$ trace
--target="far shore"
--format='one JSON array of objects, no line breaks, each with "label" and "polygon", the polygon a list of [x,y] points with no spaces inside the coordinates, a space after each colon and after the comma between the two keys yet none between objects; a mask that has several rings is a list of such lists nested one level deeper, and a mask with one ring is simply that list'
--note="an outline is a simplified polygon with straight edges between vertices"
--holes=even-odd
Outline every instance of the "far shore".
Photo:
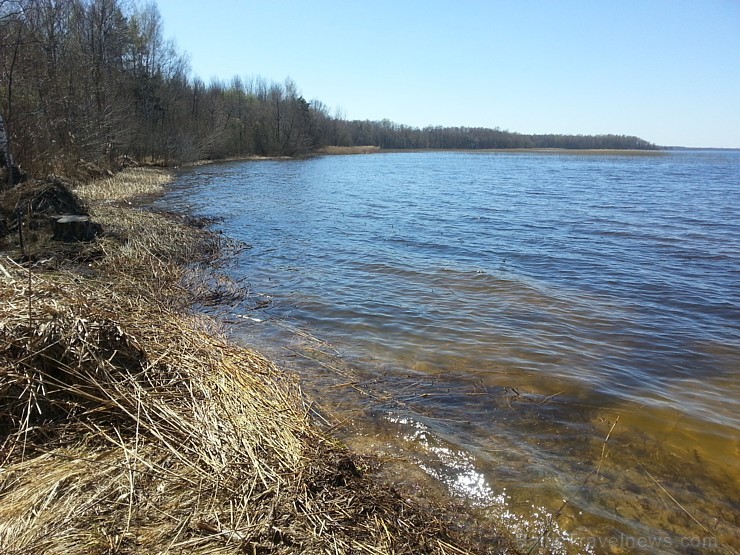
[{"label": "far shore", "polygon": [[524,154],[528,153],[551,154],[580,155],[650,156],[662,156],[667,154],[667,150],[617,149],[578,149],[556,148],[516,148],[482,149],[386,149],[373,145],[365,145],[363,146],[327,146],[304,155],[292,156],[272,156],[250,155],[201,160],[181,164],[177,164],[172,167],[192,167],[216,163],[250,161],[282,161],[297,160],[322,156],[337,156],[371,154],[406,153],[458,152],[463,153],[507,153]]},{"label": "far shore", "polygon": [[344,155],[367,154],[400,153],[454,152],[473,153],[531,153],[554,154],[583,155],[611,155],[634,156],[661,156],[668,153],[664,150],[630,149],[579,149],[557,148],[509,148],[487,149],[436,149],[432,148],[424,149],[385,149],[372,145],[363,146],[328,146],[319,150],[314,154],[321,155]]},{"label": "far shore", "polygon": [[608,155],[649,156],[658,156],[665,155],[667,151],[659,150],[625,149],[577,149],[555,148],[501,148],[499,149],[397,149],[379,150],[380,153],[424,152],[453,152],[476,153],[530,153],[553,154],[584,155]]}]

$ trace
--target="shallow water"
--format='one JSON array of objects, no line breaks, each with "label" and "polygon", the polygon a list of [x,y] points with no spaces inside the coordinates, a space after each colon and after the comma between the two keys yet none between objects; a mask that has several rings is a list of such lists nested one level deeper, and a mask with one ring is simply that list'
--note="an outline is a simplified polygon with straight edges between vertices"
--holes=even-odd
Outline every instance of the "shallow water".
[{"label": "shallow water", "polygon": [[307,392],[345,424],[338,429],[353,447],[405,459],[454,497],[466,499],[476,516],[507,525],[526,547],[543,545],[555,551],[630,552],[730,552],[738,548],[740,385],[740,152],[695,151],[643,156],[512,153],[414,153],[219,164],[182,171],[172,191],[158,205],[221,219],[217,227],[228,236],[251,245],[228,270],[252,292],[248,301],[231,309],[233,335],[304,375]]}]

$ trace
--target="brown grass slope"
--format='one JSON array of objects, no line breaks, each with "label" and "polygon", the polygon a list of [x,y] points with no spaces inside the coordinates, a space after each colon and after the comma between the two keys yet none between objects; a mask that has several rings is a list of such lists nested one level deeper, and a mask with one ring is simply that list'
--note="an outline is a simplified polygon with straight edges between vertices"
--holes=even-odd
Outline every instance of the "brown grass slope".
[{"label": "brown grass slope", "polygon": [[[79,189],[107,233],[92,246],[79,246],[82,251],[98,253],[84,265],[62,270],[58,264],[45,269],[41,256],[23,258],[37,263],[21,265],[5,255],[0,258],[0,552],[5,554],[258,553],[465,553],[474,549],[439,518],[374,480],[363,463],[312,425],[298,382],[256,353],[226,341],[213,322],[188,310],[196,299],[231,294],[208,264],[223,248],[217,236],[173,216],[157,215],[122,205],[127,178],[137,194],[155,191],[168,177],[156,174],[148,190],[131,171],[114,182]],[[504,541],[491,549],[506,552]]]}]

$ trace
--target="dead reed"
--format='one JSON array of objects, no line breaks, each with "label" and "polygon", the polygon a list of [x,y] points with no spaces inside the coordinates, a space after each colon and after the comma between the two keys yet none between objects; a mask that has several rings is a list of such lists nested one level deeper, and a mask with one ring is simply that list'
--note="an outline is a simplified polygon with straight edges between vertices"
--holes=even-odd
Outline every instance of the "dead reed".
[{"label": "dead reed", "polygon": [[115,201],[122,201],[138,196],[156,194],[160,192],[165,184],[171,181],[171,175],[164,170],[152,168],[130,167],[109,177],[82,184],[77,187],[76,192],[90,202]]},{"label": "dead reed", "polygon": [[105,193],[86,187],[79,191],[91,207],[94,218],[104,224],[103,259],[75,270],[33,273],[6,257],[0,258],[0,552],[5,554],[148,553],[470,553],[472,548],[446,522],[373,480],[362,462],[317,429],[312,423],[297,380],[256,353],[227,342],[213,321],[188,311],[197,296],[211,294],[208,265],[222,246],[215,236],[180,219],[100,202],[125,198],[104,184]]},{"label": "dead reed", "polygon": [[330,155],[340,155],[363,154],[372,154],[380,152],[380,147],[371,145],[365,146],[326,146],[321,151],[322,153]]}]

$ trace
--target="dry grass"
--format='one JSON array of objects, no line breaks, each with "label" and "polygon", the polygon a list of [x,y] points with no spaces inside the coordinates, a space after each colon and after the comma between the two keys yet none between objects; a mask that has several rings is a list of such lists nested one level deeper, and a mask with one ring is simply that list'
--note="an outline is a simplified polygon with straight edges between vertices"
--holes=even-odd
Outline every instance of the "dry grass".
[{"label": "dry grass", "polygon": [[109,201],[121,201],[139,196],[157,194],[161,192],[164,186],[172,180],[172,176],[167,172],[160,169],[131,167],[110,177],[79,185],[76,190],[79,195],[92,203]]},{"label": "dry grass", "polygon": [[323,154],[336,155],[361,154],[371,154],[380,152],[380,147],[369,145],[367,146],[328,146],[322,149]]},{"label": "dry grass", "polygon": [[[183,220],[100,203],[100,199],[124,200],[107,179],[99,191],[87,186],[79,190],[108,233],[100,245],[106,255],[84,271],[39,272],[0,258],[0,552],[6,554],[265,553],[469,553],[471,548],[437,516],[414,505],[364,473],[366,465],[319,431],[311,421],[297,381],[254,352],[225,341],[214,322],[187,310],[199,296],[214,295],[208,265],[223,245],[209,232],[188,226]],[[133,184],[127,190],[139,194],[148,187]]]}]

